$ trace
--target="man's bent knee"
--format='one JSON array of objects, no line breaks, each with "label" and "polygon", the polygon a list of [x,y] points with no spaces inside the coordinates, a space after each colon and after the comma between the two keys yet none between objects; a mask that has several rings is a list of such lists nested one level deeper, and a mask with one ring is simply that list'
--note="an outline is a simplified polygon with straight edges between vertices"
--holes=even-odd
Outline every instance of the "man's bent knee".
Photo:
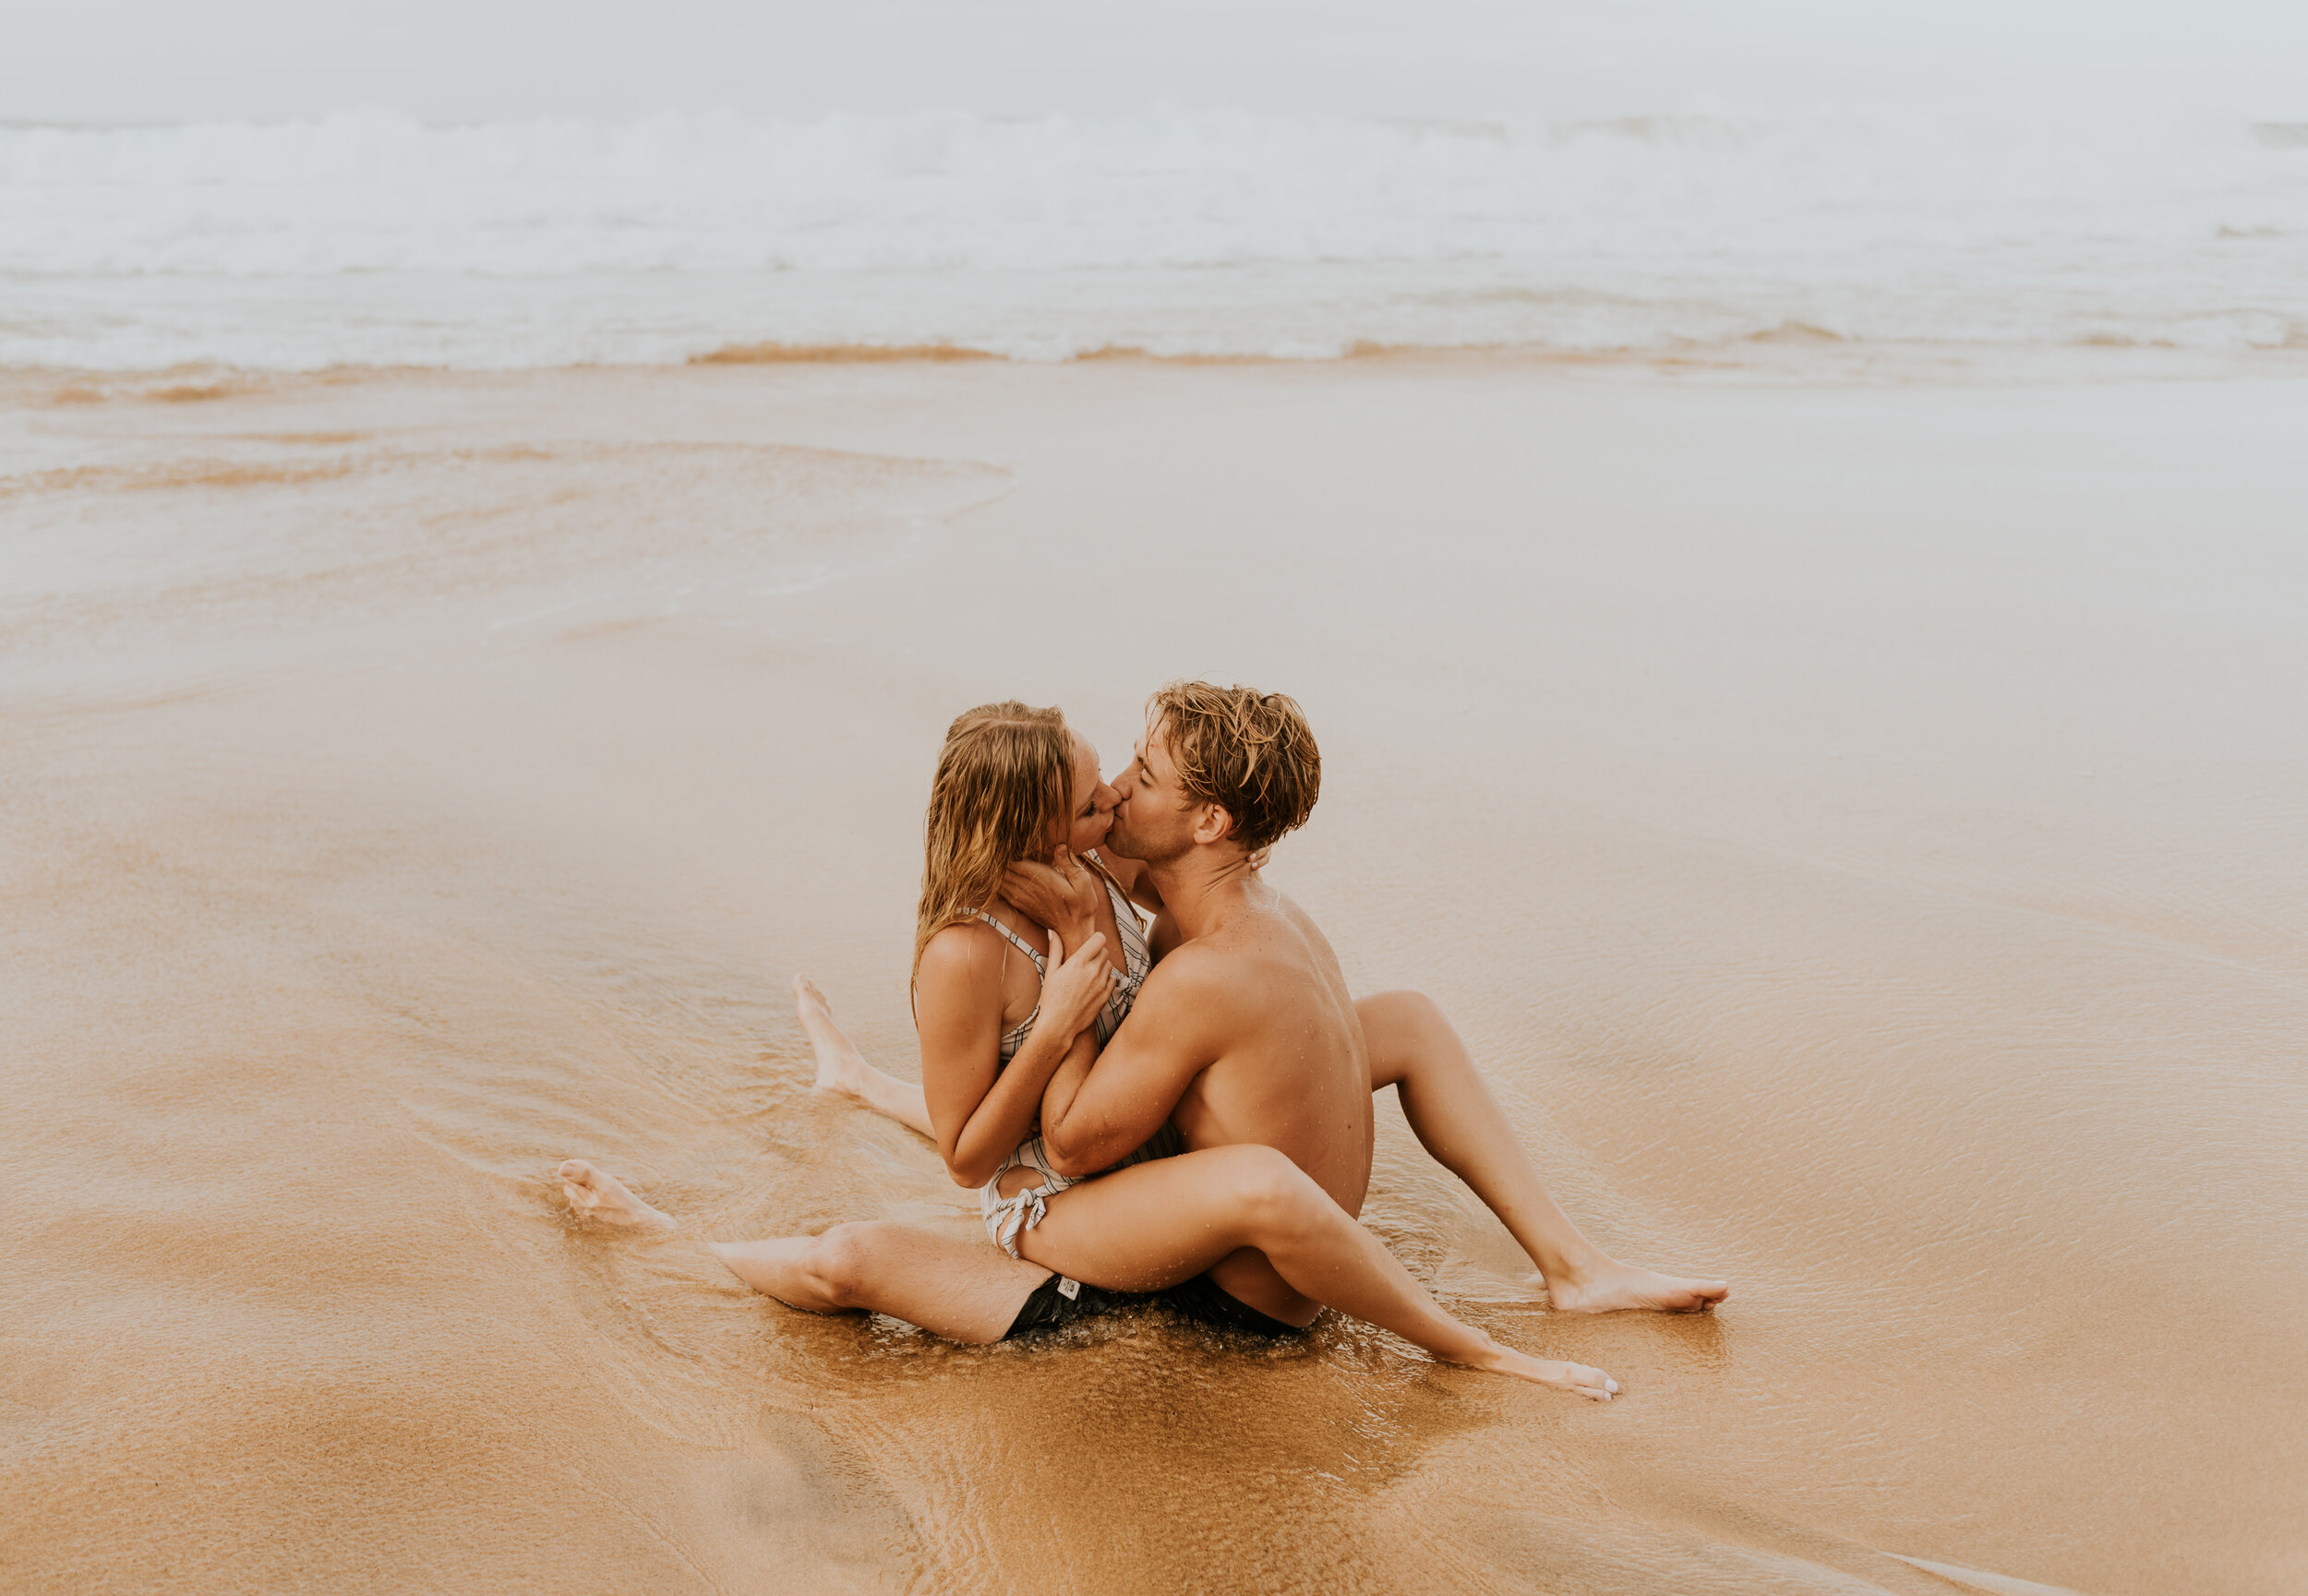
[{"label": "man's bent knee", "polygon": [[1389,1018],[1405,1031],[1422,1038],[1452,1033],[1450,1023],[1437,1002],[1425,993],[1413,990],[1397,990],[1379,995],[1387,1005]]},{"label": "man's bent knee", "polygon": [[860,1297],[871,1272],[875,1226],[870,1222],[855,1222],[835,1226],[815,1238],[799,1261],[811,1286],[828,1304],[844,1309],[860,1306]]},{"label": "man's bent knee", "polygon": [[1257,1231],[1270,1234],[1277,1230],[1298,1230],[1327,1218],[1325,1210],[1337,1211],[1337,1205],[1304,1170],[1280,1151],[1262,1146],[1239,1147],[1234,1167],[1230,1172],[1234,1197]]},{"label": "man's bent knee", "polygon": [[1447,1050],[1455,1034],[1439,1006],[1424,993],[1410,990],[1392,990],[1358,1000],[1356,1007],[1365,1035],[1374,1089],[1398,1084],[1417,1065],[1430,1061]]}]

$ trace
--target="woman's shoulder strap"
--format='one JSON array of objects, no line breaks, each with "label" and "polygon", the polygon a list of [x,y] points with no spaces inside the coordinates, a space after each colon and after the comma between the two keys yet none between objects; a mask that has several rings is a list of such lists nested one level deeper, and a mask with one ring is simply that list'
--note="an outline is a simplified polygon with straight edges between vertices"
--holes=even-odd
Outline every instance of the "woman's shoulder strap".
[{"label": "woman's shoulder strap", "polygon": [[990,927],[1030,959],[1038,970],[1046,973],[1045,958],[1001,920],[983,909],[971,908],[965,911]]},{"label": "woman's shoulder strap", "polygon": [[1107,885],[1119,921],[1126,919],[1143,933],[1145,923],[1128,892],[1094,850],[1076,856],[1090,866]]}]

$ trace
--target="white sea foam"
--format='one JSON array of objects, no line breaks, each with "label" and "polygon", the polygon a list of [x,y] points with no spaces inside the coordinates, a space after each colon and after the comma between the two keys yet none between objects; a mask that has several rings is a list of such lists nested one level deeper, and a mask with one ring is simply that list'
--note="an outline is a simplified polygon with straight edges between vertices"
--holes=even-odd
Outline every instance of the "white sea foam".
[{"label": "white sea foam", "polygon": [[2104,342],[2245,348],[2308,342],[2308,137],[2214,118],[1891,111],[1460,126],[1207,111],[1097,120],[923,113],[786,122],[728,114],[429,127],[391,113],[341,114],[315,123],[0,131],[0,366],[122,368],[202,362],[284,370],[349,363],[498,366],[680,359],[739,344],[947,344],[1038,359],[1125,344],[1160,353],[1326,356],[1365,343],[1646,350],[1804,329],[1841,338],[2031,345]]}]

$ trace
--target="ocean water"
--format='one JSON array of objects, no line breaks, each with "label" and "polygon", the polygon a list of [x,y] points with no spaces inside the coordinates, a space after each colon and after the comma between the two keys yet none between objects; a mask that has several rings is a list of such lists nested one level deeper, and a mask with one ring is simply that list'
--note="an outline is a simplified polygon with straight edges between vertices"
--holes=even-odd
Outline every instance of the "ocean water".
[{"label": "ocean water", "polygon": [[393,112],[348,112],[302,123],[0,128],[0,368],[128,370],[205,364],[267,371],[377,366],[511,368],[926,347],[1046,361],[1122,349],[1172,356],[1334,357],[1377,346],[1667,353],[1776,340],[2026,349],[2111,345],[2243,352],[2308,346],[2308,126],[2200,112],[1893,106],[1467,125],[1221,109],[1004,119],[960,110],[779,118],[728,113],[429,126]]}]

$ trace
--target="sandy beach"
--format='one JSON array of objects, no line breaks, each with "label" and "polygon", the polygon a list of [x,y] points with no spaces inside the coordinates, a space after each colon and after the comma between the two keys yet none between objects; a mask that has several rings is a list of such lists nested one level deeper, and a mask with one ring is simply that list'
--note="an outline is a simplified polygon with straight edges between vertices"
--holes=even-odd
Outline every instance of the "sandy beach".
[{"label": "sandy beach", "polygon": [[[2302,380],[1875,381],[1795,353],[1767,373],[1470,356],[1286,364],[892,362],[254,378],[8,373],[0,390],[0,1094],[12,1212],[0,1258],[0,1583],[12,1591],[1142,1591],[1948,1592],[2243,1596],[2308,1588],[2308,890]],[[1153,686],[1203,674],[1295,694],[1323,741],[1324,798],[1271,871],[1326,927],[1358,990],[1424,989],[1456,1018],[1567,1207],[1619,1255],[1735,1282],[1724,1310],[1701,1318],[1552,1314],[1508,1237],[1383,1108],[1370,1223],[1453,1310],[1518,1348],[1606,1366],[1627,1395],[1602,1408],[1449,1366],[1331,1314],[1306,1344],[1251,1349],[1148,1312],[1036,1343],[956,1349],[889,1321],[802,1316],[747,1291],[697,1243],[891,1217],[972,1236],[976,1205],[909,1132],[815,1093],[787,983],[807,971],[876,1062],[916,1074],[906,981],[926,779],[946,720],[995,697],[1059,703],[1118,766]],[[574,1222],[551,1170],[583,1155],[685,1219],[680,1238],[636,1242]]]}]

